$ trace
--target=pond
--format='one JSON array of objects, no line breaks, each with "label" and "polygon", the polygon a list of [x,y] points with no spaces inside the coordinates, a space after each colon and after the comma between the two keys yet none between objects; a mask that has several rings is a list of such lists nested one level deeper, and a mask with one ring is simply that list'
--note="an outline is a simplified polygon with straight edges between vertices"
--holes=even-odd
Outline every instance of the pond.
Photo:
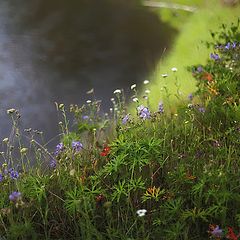
[{"label": "pond", "polygon": [[59,0],[4,0],[0,4],[0,136],[3,138],[9,136],[11,125],[5,110],[12,108],[20,109],[21,114],[21,127],[42,130],[47,140],[58,134],[58,120],[54,102],[60,102],[68,105],[72,103],[77,104],[83,104],[88,98],[86,92],[94,87],[97,100],[101,98],[104,111],[108,111],[111,104],[110,99],[115,89],[119,88],[124,89],[128,94],[130,85],[134,83],[141,83],[154,68],[165,49],[168,48],[175,34],[174,30],[160,21],[158,16],[150,9],[140,5],[140,1],[92,0],[73,0],[69,1]]}]

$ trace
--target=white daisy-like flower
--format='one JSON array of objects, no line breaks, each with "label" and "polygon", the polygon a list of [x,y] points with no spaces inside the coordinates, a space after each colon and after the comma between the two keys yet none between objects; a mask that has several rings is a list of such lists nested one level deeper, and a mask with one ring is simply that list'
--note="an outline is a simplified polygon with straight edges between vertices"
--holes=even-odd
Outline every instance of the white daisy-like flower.
[{"label": "white daisy-like flower", "polygon": [[175,67],[174,66],[171,70],[174,72],[177,72],[178,69]]},{"label": "white daisy-like flower", "polygon": [[146,215],[147,211],[146,209],[138,209],[140,210],[136,210],[138,211],[136,212],[139,217],[142,217]]},{"label": "white daisy-like flower", "polygon": [[91,100],[87,100],[86,103],[90,104],[92,101]]},{"label": "white daisy-like flower", "polygon": [[134,102],[138,102],[139,101],[138,98],[136,98],[136,97],[131,100]]},{"label": "white daisy-like flower", "polygon": [[131,91],[132,90],[136,88],[136,84],[132,84],[134,85],[131,85],[130,89],[131,87]]},{"label": "white daisy-like flower", "polygon": [[7,110],[7,114],[11,114],[17,111],[15,110],[17,109],[12,108]]},{"label": "white daisy-like flower", "polygon": [[144,80],[144,82],[143,82],[145,85],[149,83],[149,80]]},{"label": "white daisy-like flower", "polygon": [[164,78],[168,77],[168,74],[162,74],[161,76]]},{"label": "white daisy-like flower", "polygon": [[146,92],[144,93],[149,94],[150,92],[150,90],[148,89],[144,91]]},{"label": "white daisy-like flower", "polygon": [[121,92],[121,90],[119,89],[117,89],[112,93],[116,94],[120,94]]}]

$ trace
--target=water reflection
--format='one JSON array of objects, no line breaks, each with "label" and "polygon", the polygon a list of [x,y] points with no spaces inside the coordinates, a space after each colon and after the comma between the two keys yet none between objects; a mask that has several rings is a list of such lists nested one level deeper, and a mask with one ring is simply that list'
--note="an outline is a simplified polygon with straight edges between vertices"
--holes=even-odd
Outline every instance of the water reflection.
[{"label": "water reflection", "polygon": [[142,81],[153,68],[164,48],[168,47],[174,33],[168,26],[160,22],[159,18],[146,8],[139,5],[138,1],[130,0],[73,0],[69,1],[61,0],[20,0],[1,0],[0,5],[0,93],[1,123],[0,136],[5,137],[10,127],[5,111],[8,108],[13,107],[19,109],[22,114],[22,127],[31,127],[43,130],[48,138],[57,134],[57,120],[54,101],[67,103],[82,103],[87,99],[85,92],[94,87],[97,98],[102,99],[105,110],[109,107],[113,89],[120,88],[128,89],[131,84]]}]

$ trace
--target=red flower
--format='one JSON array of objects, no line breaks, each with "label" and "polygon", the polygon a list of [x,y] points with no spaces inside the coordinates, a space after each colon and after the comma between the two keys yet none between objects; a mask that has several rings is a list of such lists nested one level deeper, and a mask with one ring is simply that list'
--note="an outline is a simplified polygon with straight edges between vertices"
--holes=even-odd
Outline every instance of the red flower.
[{"label": "red flower", "polygon": [[102,156],[107,156],[108,155],[110,151],[110,147],[107,146],[106,145],[100,154]]},{"label": "red flower", "polygon": [[213,80],[213,76],[209,73],[205,72],[202,77],[202,79],[209,81],[207,82],[212,82]]},{"label": "red flower", "polygon": [[235,234],[233,231],[233,228],[229,227],[228,228],[228,234],[227,232],[226,238],[230,239],[231,240],[238,240],[238,239],[240,236],[240,234],[236,235]]}]

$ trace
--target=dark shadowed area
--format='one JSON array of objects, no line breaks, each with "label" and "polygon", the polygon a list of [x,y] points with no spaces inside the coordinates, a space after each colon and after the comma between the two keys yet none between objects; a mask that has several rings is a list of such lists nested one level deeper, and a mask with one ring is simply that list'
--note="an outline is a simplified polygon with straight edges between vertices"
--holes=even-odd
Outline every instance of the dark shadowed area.
[{"label": "dark shadowed area", "polygon": [[85,102],[88,98],[85,92],[94,87],[97,98],[102,100],[103,111],[108,111],[113,90],[117,88],[128,90],[131,84],[142,82],[153,69],[165,49],[170,45],[175,33],[170,27],[160,21],[158,17],[149,9],[140,5],[139,1],[109,0],[73,0],[69,1],[61,0],[5,0],[1,0],[0,6],[0,134],[1,138],[7,137],[10,131],[10,122],[6,113],[6,109],[11,108],[19,109],[22,115],[21,122],[23,128],[29,127],[44,131],[47,139],[57,135],[58,131],[57,117],[54,102],[62,102],[66,104],[76,103],[80,104]]}]

